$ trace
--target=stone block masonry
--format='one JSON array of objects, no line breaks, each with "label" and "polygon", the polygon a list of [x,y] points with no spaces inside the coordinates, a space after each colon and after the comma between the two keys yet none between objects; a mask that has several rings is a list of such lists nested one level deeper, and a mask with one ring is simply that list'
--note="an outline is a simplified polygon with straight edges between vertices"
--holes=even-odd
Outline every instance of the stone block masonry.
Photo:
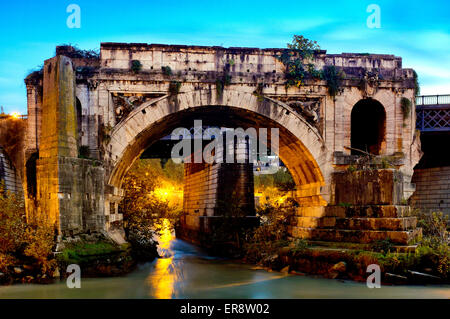
[{"label": "stone block masonry", "polygon": [[[184,182],[183,214],[181,217],[181,225],[177,231],[177,236],[192,242],[200,242],[205,235],[210,234],[224,221],[222,217],[231,217],[242,218],[244,223],[250,224],[256,222],[255,213],[254,195],[253,172],[253,165],[248,163],[185,163],[184,174]],[[244,221],[249,219],[252,221]]]},{"label": "stone block masonry", "polygon": [[[401,58],[390,55],[344,54],[329,54],[321,50],[314,53],[314,66],[319,71],[332,66],[344,71],[345,76],[336,95],[330,96],[328,80],[307,79],[301,87],[286,87],[286,66],[277,58],[284,49],[233,48],[115,43],[102,43],[100,56],[85,56],[67,46],[57,48],[55,57],[46,61],[43,70],[34,72],[25,79],[28,101],[28,117],[23,162],[27,174],[21,174],[24,185],[27,213],[43,212],[57,225],[60,233],[74,233],[82,231],[122,229],[122,217],[116,209],[123,196],[122,181],[130,166],[145,150],[178,127],[190,127],[193,120],[202,119],[205,125],[222,127],[263,128],[276,128],[280,129],[279,156],[291,173],[297,189],[295,196],[300,206],[298,218],[291,226],[293,236],[314,239],[335,236],[336,240],[373,240],[376,236],[359,236],[357,232],[381,236],[404,234],[414,227],[414,220],[402,219],[399,202],[409,197],[413,188],[409,186],[414,167],[420,158],[420,147],[415,131],[414,110],[406,121],[402,116],[401,98],[414,99],[414,70],[403,68]],[[230,194],[244,194],[243,205],[253,205],[253,192],[248,169],[240,165],[216,164],[187,168],[186,209],[181,221],[190,230],[209,229],[212,220],[220,220],[219,200],[231,205]],[[365,179],[349,181],[334,189],[333,174],[349,167],[333,155],[351,156],[352,135],[351,120],[354,107],[363,100],[368,107],[381,106],[386,116],[377,123],[386,129],[379,132],[383,137],[379,149],[379,156],[398,157],[395,166],[402,173],[403,187],[386,177],[385,186]],[[81,146],[89,151],[89,157],[100,161],[78,159],[78,151]],[[139,60],[143,67],[137,72],[131,69],[133,60]],[[364,197],[353,198],[350,192],[366,188],[366,193],[354,193]],[[339,202],[348,202],[353,209],[338,206]],[[393,220],[371,219],[377,214]]]},{"label": "stone block masonry", "polygon": [[440,211],[450,216],[450,166],[441,167],[417,169],[415,170],[412,181],[416,186],[416,190],[410,200],[411,205],[415,207],[421,208],[427,211]]},{"label": "stone block masonry", "polygon": [[78,158],[77,118],[75,108],[75,91],[74,70],[70,59],[63,56],[58,56],[45,62],[44,70],[42,123],[41,140],[38,159],[36,165],[37,195],[37,214],[48,217],[49,221],[55,225],[61,235],[73,235],[79,233],[102,230],[104,223],[103,207],[104,203],[104,171],[99,161]]},{"label": "stone block masonry", "polygon": [[408,215],[409,207],[404,205],[402,197],[403,191],[403,177],[401,172],[391,169],[382,170],[344,171],[334,173],[333,179],[331,200],[329,205],[320,210],[314,216],[307,215],[300,209],[297,216],[293,218],[289,230],[292,236],[296,237],[335,242],[371,243],[389,238],[393,243],[405,245],[411,242],[421,233],[421,229],[416,228],[417,219]]}]

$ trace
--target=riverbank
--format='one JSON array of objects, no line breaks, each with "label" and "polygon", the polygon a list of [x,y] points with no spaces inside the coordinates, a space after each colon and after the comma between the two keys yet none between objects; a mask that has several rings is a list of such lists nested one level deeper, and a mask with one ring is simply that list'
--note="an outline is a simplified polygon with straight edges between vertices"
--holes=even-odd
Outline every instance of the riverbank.
[{"label": "riverbank", "polygon": [[[249,260],[245,257],[236,261],[262,267],[270,272],[275,271],[285,274],[304,275],[316,275],[330,279],[339,279],[365,282],[368,276],[367,267],[372,264],[380,265],[382,283],[392,285],[409,285],[450,284],[449,276],[443,277],[446,259],[440,260],[434,251],[429,251],[417,246],[404,247],[401,251],[383,253],[372,251],[365,247],[355,244],[316,242],[308,242],[300,240],[278,248],[257,262]],[[9,267],[9,273],[0,273],[0,283],[4,285],[16,283],[27,283],[50,284],[69,275],[66,271],[68,265],[73,264],[79,265],[82,271],[81,278],[117,277],[126,275],[134,271],[142,260],[142,251],[137,251],[129,244],[118,245],[99,234],[84,235],[64,240],[59,246],[59,252],[55,254],[56,267],[44,271],[25,261]],[[150,261],[159,256],[156,248],[154,252],[146,252],[146,261]],[[161,251],[160,256],[168,254]],[[168,243],[163,246],[167,249]]]},{"label": "riverbank", "polygon": [[[5,269],[5,271],[0,273],[0,284],[4,285],[8,285],[16,283],[26,283],[49,284],[53,283],[58,280],[66,278],[71,274],[66,272],[67,268],[71,263],[80,266],[82,278],[93,278],[122,276],[128,274],[136,269],[138,262],[144,261],[142,258],[143,254],[137,251],[128,243],[119,245],[100,234],[94,234],[92,235],[84,234],[71,238],[67,238],[58,244],[57,250],[47,264],[51,265],[51,268],[45,269],[39,264],[30,259],[22,258],[17,259]],[[145,253],[146,261],[150,261],[158,256],[155,247],[154,251]]]},{"label": "riverbank", "polygon": [[448,270],[441,268],[449,266],[444,264],[447,260],[439,261],[435,252],[423,250],[415,246],[406,247],[401,251],[383,253],[363,249],[356,247],[342,245],[337,245],[333,243],[305,243],[301,247],[293,245],[278,248],[277,252],[262,259],[258,264],[268,270],[299,275],[318,275],[325,278],[350,280],[364,283],[372,272],[367,272],[367,267],[373,264],[380,265],[382,283],[390,285],[417,285],[440,284],[450,284]]},{"label": "riverbank", "polygon": [[386,299],[442,298],[446,299],[450,298],[450,285],[382,285],[382,289],[369,289],[365,283],[348,280],[334,279],[327,279],[320,276],[308,275],[303,276],[273,271],[267,271],[253,265],[222,258],[211,257],[198,247],[177,239],[173,239],[169,247],[170,253],[164,258],[158,258],[151,262],[140,264],[131,273],[121,276],[97,278],[81,278],[81,289],[68,289],[65,280],[58,280],[54,283],[49,285],[29,284],[19,284],[0,287],[0,298],[55,299],[126,298],[126,299],[163,298],[196,299],[200,298],[215,299],[229,299],[234,298],[249,299],[254,298],[319,299],[323,298]]}]

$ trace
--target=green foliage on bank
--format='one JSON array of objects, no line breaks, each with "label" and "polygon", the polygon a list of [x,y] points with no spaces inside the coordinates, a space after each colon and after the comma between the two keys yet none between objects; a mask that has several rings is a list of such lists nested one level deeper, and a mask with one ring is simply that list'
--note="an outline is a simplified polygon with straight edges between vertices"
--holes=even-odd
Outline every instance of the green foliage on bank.
[{"label": "green foliage on bank", "polygon": [[275,187],[281,191],[290,191],[295,189],[295,183],[289,171],[281,169],[276,172],[277,173],[271,174],[260,174],[254,176],[254,186],[256,190],[262,190],[269,187]]},{"label": "green foliage on bank", "polygon": [[64,248],[57,256],[58,261],[64,262],[68,264],[74,263],[75,264],[80,264],[96,260],[102,257],[104,258],[110,255],[117,254],[127,250],[129,245],[120,246],[108,241],[89,242],[81,240],[71,243],[67,243]]}]

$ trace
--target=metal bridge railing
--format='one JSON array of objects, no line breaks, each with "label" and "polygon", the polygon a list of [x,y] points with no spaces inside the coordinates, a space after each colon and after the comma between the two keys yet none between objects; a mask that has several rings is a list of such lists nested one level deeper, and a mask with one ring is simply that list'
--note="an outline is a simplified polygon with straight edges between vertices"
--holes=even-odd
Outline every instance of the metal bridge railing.
[{"label": "metal bridge railing", "polygon": [[430,132],[446,131],[450,131],[450,94],[448,95],[436,95],[420,96],[416,97],[416,128],[421,131]]},{"label": "metal bridge railing", "polygon": [[416,99],[416,104],[417,106],[422,105],[441,105],[446,104],[450,105],[450,94],[446,94],[448,95],[429,95],[417,96]]}]

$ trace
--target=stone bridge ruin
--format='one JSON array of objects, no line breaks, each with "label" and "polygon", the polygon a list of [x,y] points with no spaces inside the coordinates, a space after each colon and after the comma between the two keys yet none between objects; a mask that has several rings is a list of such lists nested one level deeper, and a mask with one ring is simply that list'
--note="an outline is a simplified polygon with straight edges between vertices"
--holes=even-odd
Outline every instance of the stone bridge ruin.
[{"label": "stone bridge ruin", "polygon": [[[119,241],[122,233],[122,215],[118,213],[118,205],[123,197],[122,180],[127,171],[146,149],[177,127],[191,127],[194,120],[202,120],[205,125],[231,127],[278,128],[280,133],[278,149],[280,158],[290,171],[296,184],[295,198],[299,206],[289,228],[292,237],[331,241],[345,241],[367,243],[387,237],[399,244],[407,244],[419,233],[415,218],[408,217],[406,201],[415,190],[411,182],[413,168],[420,158],[420,142],[416,135],[414,106],[408,117],[402,109],[402,99],[408,99],[414,105],[415,89],[414,70],[402,68],[402,58],[391,55],[353,54],[328,54],[324,51],[315,51],[313,60],[316,70],[332,67],[344,73],[339,86],[334,92],[326,79],[306,78],[302,85],[286,87],[285,66],[278,57],[284,49],[232,48],[128,43],[101,43],[100,56],[82,54],[70,46],[57,47],[55,57],[46,60],[42,70],[32,73],[25,79],[28,99],[28,120],[23,152],[23,182],[27,214],[42,212],[53,221],[63,236],[86,232],[106,231]],[[205,208],[185,211],[183,225],[187,233],[200,231],[200,220],[216,213]],[[376,155],[382,169],[355,170],[360,157],[355,149],[362,149]],[[190,167],[186,179],[206,167]],[[194,183],[188,183],[191,187],[188,192],[195,192]],[[87,155],[79,158],[81,148]],[[221,192],[228,192],[230,187],[223,187]],[[389,169],[382,165],[389,160]]]}]

